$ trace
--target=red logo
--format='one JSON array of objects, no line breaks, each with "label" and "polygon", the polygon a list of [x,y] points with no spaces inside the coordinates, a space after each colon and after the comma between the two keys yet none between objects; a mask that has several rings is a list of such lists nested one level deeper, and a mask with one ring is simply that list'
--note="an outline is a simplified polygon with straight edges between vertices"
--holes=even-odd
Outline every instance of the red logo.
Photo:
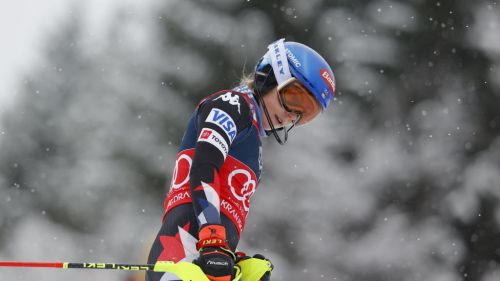
[{"label": "red logo", "polygon": [[172,191],[176,189],[178,189],[186,185],[189,181],[190,180],[189,176],[190,168],[191,170],[192,159],[188,154],[180,153],[177,158],[176,161],[173,173],[171,185],[171,189]]},{"label": "red logo", "polygon": [[208,129],[204,129],[201,133],[200,135],[200,139],[208,139],[212,133],[212,131]]},{"label": "red logo", "polygon": [[228,183],[233,196],[242,203],[244,208],[247,213],[250,205],[249,199],[254,193],[257,187],[257,183],[253,175],[249,170],[245,169],[234,169],[228,176]]},{"label": "red logo", "polygon": [[321,76],[330,89],[330,90],[332,94],[333,95],[335,91],[335,82],[332,75],[325,69],[322,69],[320,70]]}]

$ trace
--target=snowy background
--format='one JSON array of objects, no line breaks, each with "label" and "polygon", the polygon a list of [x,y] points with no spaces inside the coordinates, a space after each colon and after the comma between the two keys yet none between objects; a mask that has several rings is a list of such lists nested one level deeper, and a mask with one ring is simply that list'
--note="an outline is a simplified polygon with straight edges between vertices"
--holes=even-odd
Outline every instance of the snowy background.
[{"label": "snowy background", "polygon": [[[500,280],[500,13],[500,4],[495,1],[425,1],[329,1],[179,0],[157,1],[43,1],[25,0],[0,4],[0,66],[0,260],[63,261],[145,262],[147,251],[160,225],[163,200],[184,126],[197,101],[211,92],[234,86],[243,72],[249,73],[269,42],[281,37],[307,44],[322,53],[332,65],[337,79],[337,98],[328,111],[312,124],[294,131],[288,144],[280,147],[271,137],[264,141],[264,172],[259,191],[253,197],[253,207],[240,246],[241,250],[264,253],[277,265],[272,280],[412,281],[423,280],[445,281],[466,280],[489,281]],[[100,271],[0,268],[0,280],[97,280],[121,281],[142,279],[125,273]]]}]

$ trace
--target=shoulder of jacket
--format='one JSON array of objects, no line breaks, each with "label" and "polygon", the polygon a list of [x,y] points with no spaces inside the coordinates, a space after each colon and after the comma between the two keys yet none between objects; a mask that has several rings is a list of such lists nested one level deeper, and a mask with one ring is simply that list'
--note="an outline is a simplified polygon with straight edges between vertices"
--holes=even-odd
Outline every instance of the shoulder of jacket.
[{"label": "shoulder of jacket", "polygon": [[204,98],[199,102],[198,107],[209,101],[214,101],[214,102],[218,101],[225,102],[237,108],[237,110],[240,114],[246,111],[249,111],[251,115],[254,113],[255,107],[251,99],[248,94],[240,92],[233,90],[223,90],[212,94]]}]

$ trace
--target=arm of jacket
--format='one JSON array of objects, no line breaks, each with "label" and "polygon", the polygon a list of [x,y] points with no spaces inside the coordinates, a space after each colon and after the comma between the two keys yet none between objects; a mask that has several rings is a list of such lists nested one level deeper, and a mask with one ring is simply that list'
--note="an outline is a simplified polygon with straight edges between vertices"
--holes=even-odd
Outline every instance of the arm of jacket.
[{"label": "arm of jacket", "polygon": [[199,105],[197,118],[197,141],[195,147],[195,153],[190,173],[190,188],[192,200],[195,212],[200,227],[205,224],[221,223],[220,214],[220,193],[219,172],[231,148],[231,145],[237,134],[252,124],[252,119],[249,106],[246,101],[239,93],[231,92],[224,92],[210,97],[204,101]]}]

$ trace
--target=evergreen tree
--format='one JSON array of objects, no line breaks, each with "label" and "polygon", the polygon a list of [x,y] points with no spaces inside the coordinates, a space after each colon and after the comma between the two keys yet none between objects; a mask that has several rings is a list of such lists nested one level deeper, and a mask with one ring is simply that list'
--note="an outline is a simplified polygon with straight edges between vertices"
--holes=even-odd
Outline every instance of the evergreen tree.
[{"label": "evergreen tree", "polygon": [[264,140],[264,172],[259,192],[254,195],[252,209],[240,246],[245,252],[264,252],[277,266],[272,278],[287,280],[474,280],[491,281],[498,277],[499,194],[498,157],[500,150],[499,132],[498,33],[499,4],[489,1],[290,1],[173,0],[161,4],[147,16],[137,18],[126,12],[119,13],[112,23],[107,42],[89,43],[78,17],[73,18],[48,44],[46,63],[26,76],[20,100],[3,119],[0,156],[1,176],[0,197],[7,201],[0,205],[3,245],[20,219],[32,213],[42,212],[54,222],[82,233],[103,233],[113,238],[106,223],[121,216],[113,208],[129,203],[136,208],[153,205],[158,219],[149,225],[141,221],[153,214],[140,215],[130,211],[129,223],[146,225],[153,236],[159,227],[162,201],[185,125],[191,112],[202,97],[237,84],[243,72],[250,73],[270,42],[281,37],[307,44],[323,54],[334,70],[338,83],[335,103],[311,125],[294,129],[287,145],[280,147],[270,138]]}]

